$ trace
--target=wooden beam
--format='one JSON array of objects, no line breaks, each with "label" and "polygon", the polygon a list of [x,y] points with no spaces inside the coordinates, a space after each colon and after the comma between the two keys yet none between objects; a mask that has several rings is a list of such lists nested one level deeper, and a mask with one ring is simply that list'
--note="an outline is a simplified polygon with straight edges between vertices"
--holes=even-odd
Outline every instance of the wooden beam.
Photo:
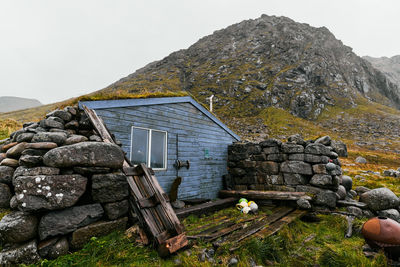
[{"label": "wooden beam", "polygon": [[203,204],[195,205],[190,207],[179,209],[175,211],[178,218],[182,219],[192,214],[205,214],[231,206],[237,201],[237,198],[224,198],[226,199],[221,199],[216,201],[204,203]]},{"label": "wooden beam", "polygon": [[295,201],[301,198],[304,198],[308,200],[312,200],[312,196],[311,198],[307,193],[303,192],[295,192],[273,191],[267,191],[245,190],[241,191],[229,190],[221,190],[219,193],[220,197],[234,197],[238,198],[245,197],[251,199],[274,200],[288,200]]},{"label": "wooden beam", "polygon": [[[278,220],[272,223],[267,227],[257,232],[254,232],[255,236],[259,237],[264,238],[268,237],[276,233],[280,230],[286,225],[291,223],[292,222],[296,219],[306,214],[309,211],[299,210],[295,210]],[[240,241],[242,241],[251,236],[249,235],[240,238],[239,241],[235,242],[233,246],[229,249],[230,253],[238,249],[244,243]]]}]

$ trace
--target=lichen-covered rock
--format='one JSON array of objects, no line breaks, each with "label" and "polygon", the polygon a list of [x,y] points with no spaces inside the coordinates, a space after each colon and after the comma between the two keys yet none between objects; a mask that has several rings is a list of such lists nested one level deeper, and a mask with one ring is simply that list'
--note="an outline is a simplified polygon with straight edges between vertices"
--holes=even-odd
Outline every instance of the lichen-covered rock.
[{"label": "lichen-covered rock", "polygon": [[363,216],[363,212],[360,208],[353,206],[348,206],[347,209],[348,212],[353,215],[359,218]]},{"label": "lichen-covered rock", "polygon": [[69,252],[69,243],[66,237],[56,237],[47,240],[41,241],[38,245],[38,252],[39,254],[42,258],[53,259],[66,254]]},{"label": "lichen-covered rock", "polygon": [[318,155],[322,155],[329,156],[331,152],[329,148],[324,145],[320,143],[314,143],[307,145],[304,151],[304,153],[309,154]]},{"label": "lichen-covered rock", "polygon": [[337,192],[336,192],[340,200],[342,200],[346,198],[347,194],[346,189],[343,187],[345,186],[339,185]]},{"label": "lichen-covered rock", "polygon": [[14,168],[7,166],[0,166],[0,183],[10,184],[12,183],[12,179],[14,172]]},{"label": "lichen-covered rock", "polygon": [[327,169],[325,164],[316,164],[312,166],[313,170],[314,173],[317,174],[328,174]]},{"label": "lichen-covered rock", "polygon": [[128,196],[129,192],[128,190],[129,186],[127,182],[127,179],[125,175],[121,173],[111,173],[109,174],[97,174],[92,176],[92,197],[94,201],[102,203],[110,202],[114,202],[122,200]]},{"label": "lichen-covered rock", "polygon": [[316,196],[315,201],[316,206],[317,205],[326,206],[330,208],[335,208],[336,206],[337,197],[335,193],[329,190],[319,192]]},{"label": "lichen-covered rock", "polygon": [[311,185],[323,188],[331,187],[333,184],[332,176],[330,175],[318,174],[314,174],[316,175],[313,175],[310,181],[310,183]]},{"label": "lichen-covered rock", "polygon": [[304,146],[306,143],[303,138],[300,134],[294,134],[296,135],[292,135],[288,137],[288,143],[292,143]]},{"label": "lichen-covered rock", "polygon": [[37,247],[36,240],[33,240],[29,242],[18,246],[7,249],[2,250],[0,253],[0,265],[3,266],[12,266],[22,264],[33,264],[39,261],[40,257],[37,251]]},{"label": "lichen-covered rock", "polygon": [[303,198],[301,198],[296,201],[297,205],[299,208],[308,210],[312,208],[311,204],[310,203],[307,199]]},{"label": "lichen-covered rock", "polygon": [[315,139],[315,143],[319,143],[325,145],[325,146],[329,146],[331,145],[331,141],[332,141],[330,136],[324,136],[322,137],[321,137],[316,140]]},{"label": "lichen-covered rock", "polygon": [[353,182],[351,177],[346,175],[343,175],[341,178],[341,183],[345,188],[348,193],[352,188],[352,186]]},{"label": "lichen-covered rock", "polygon": [[284,173],[294,173],[307,175],[311,175],[313,174],[311,165],[307,163],[299,161],[286,161],[281,164],[281,171]]},{"label": "lichen-covered rock", "polygon": [[94,223],[78,229],[72,233],[71,241],[71,245],[72,249],[80,249],[89,241],[91,237],[97,236],[101,236],[106,235],[114,231],[120,230],[121,231],[125,230],[128,219],[129,218],[125,217],[120,219],[112,221],[102,221]]},{"label": "lichen-covered rock", "polygon": [[285,173],[283,174],[284,180],[284,184],[289,185],[304,185],[308,183],[307,179],[304,175],[295,173]]},{"label": "lichen-covered rock", "polygon": [[45,167],[43,166],[30,168],[22,166],[21,166],[17,168],[14,173],[13,176],[14,179],[19,176],[29,176],[48,175],[57,175],[60,173],[60,169],[51,167]]},{"label": "lichen-covered rock", "polygon": [[0,208],[9,208],[10,206],[10,201],[12,196],[10,188],[7,184],[0,183]]},{"label": "lichen-covered rock", "polygon": [[365,164],[367,163],[367,161],[364,157],[358,156],[355,160],[356,163]]},{"label": "lichen-covered rock", "polygon": [[286,143],[287,144],[282,144],[281,149],[282,147],[282,152],[285,153],[289,154],[302,153],[304,152],[304,147],[301,145]]},{"label": "lichen-covered rock", "polygon": [[48,118],[49,117],[57,117],[61,119],[65,122],[67,122],[71,120],[72,118],[72,114],[70,112],[63,110],[55,110],[45,116]]},{"label": "lichen-covered rock", "polygon": [[392,219],[398,222],[400,222],[400,214],[398,210],[396,209],[389,209],[385,210],[382,210],[378,211],[378,215],[381,216],[387,217]]},{"label": "lichen-covered rock", "polygon": [[283,143],[279,140],[271,138],[272,139],[268,139],[260,143],[261,147],[266,147],[281,146],[282,144]]},{"label": "lichen-covered rock", "polygon": [[360,195],[371,190],[371,189],[368,188],[363,186],[357,186],[355,189],[355,190],[357,193],[357,195]]},{"label": "lichen-covered rock", "polygon": [[387,188],[376,188],[364,193],[360,196],[360,201],[366,203],[371,210],[374,211],[385,210],[393,208],[397,208],[399,206],[400,202],[399,198],[389,189]]},{"label": "lichen-covered rock", "polygon": [[103,216],[104,212],[102,207],[99,203],[87,205],[71,207],[60,211],[54,211],[47,214],[42,217],[39,224],[39,228],[38,228],[40,240],[42,240],[48,237],[60,235],[64,235],[72,232],[79,228],[87,225],[97,221]]},{"label": "lichen-covered rock", "polygon": [[279,172],[279,164],[275,162],[271,161],[263,161],[265,162],[260,162],[258,165],[259,171],[268,175],[272,175],[280,173]]},{"label": "lichen-covered rock", "polygon": [[315,164],[316,163],[322,163],[327,164],[329,162],[329,158],[328,156],[324,156],[309,154],[304,154],[304,161],[306,162]]},{"label": "lichen-covered rock", "polygon": [[19,143],[24,142],[30,142],[32,139],[34,135],[34,133],[28,132],[24,133],[21,134],[17,136],[19,137],[16,137],[16,141]]},{"label": "lichen-covered rock", "polygon": [[331,146],[332,146],[334,150],[338,155],[338,156],[343,157],[348,157],[348,153],[346,144],[341,141],[338,141],[332,140]]},{"label": "lichen-covered rock", "polygon": [[29,167],[33,167],[38,166],[42,164],[43,157],[41,156],[24,155],[19,158],[19,165],[22,166]]},{"label": "lichen-covered rock", "polygon": [[83,194],[85,191],[87,182],[87,178],[77,174],[73,175],[49,175],[27,176],[19,176],[14,179],[15,191],[17,198],[18,206],[20,210],[28,211],[49,210],[61,209],[74,205]]},{"label": "lichen-covered rock", "polygon": [[49,128],[64,129],[64,123],[61,122],[54,119],[53,118],[55,117],[49,117],[49,118],[41,120],[39,124],[40,124],[40,127],[48,129]]},{"label": "lichen-covered rock", "polygon": [[37,233],[38,220],[37,217],[31,214],[19,211],[15,211],[6,215],[1,219],[0,224],[0,238],[3,243],[21,243],[29,240],[36,237]]},{"label": "lichen-covered rock", "polygon": [[117,169],[121,169],[124,159],[124,154],[120,147],[114,144],[95,142],[84,142],[76,144],[55,148],[46,153],[43,160],[45,165],[52,167],[60,167],[65,168],[78,166],[91,167],[107,167]]},{"label": "lichen-covered rock", "polygon": [[31,141],[34,143],[44,143],[42,142],[49,143],[56,143],[58,146],[63,145],[67,138],[67,134],[66,134],[62,132],[40,132],[36,134],[35,134]]},{"label": "lichen-covered rock", "polygon": [[129,209],[129,205],[128,200],[124,200],[119,202],[108,203],[104,204],[104,210],[106,215],[108,219],[113,220],[114,220],[121,217],[126,215],[127,214]]}]

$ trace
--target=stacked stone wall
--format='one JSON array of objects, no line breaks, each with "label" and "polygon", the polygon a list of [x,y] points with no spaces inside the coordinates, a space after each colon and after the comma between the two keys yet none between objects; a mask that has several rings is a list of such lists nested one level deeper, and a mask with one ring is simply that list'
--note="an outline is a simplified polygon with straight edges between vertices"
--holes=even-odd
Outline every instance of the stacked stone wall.
[{"label": "stacked stone wall", "polygon": [[[345,189],[340,186],[342,179],[341,161],[339,160],[337,150],[340,153],[348,152],[344,144],[340,142],[335,142],[328,136],[316,140],[304,141],[300,136],[296,135],[290,137],[285,144],[280,141],[275,139],[269,139],[259,143],[235,143],[228,147],[228,187],[237,190],[264,190],[308,192],[316,195],[315,204],[331,207],[335,207],[338,196],[338,191]],[[345,190],[344,194],[350,193]]]},{"label": "stacked stone wall", "polygon": [[57,110],[50,113],[42,121],[24,124],[23,128],[11,134],[10,138],[2,141],[0,159],[0,207],[12,210],[0,222],[0,239],[3,250],[0,254],[0,265],[7,265],[36,262],[42,258],[52,259],[82,247],[93,236],[103,235],[117,229],[125,229],[127,225],[128,201],[128,186],[125,175],[121,171],[124,158],[123,152],[118,145],[103,143],[101,139],[94,131],[86,115],[75,107],[68,107],[63,110]]}]

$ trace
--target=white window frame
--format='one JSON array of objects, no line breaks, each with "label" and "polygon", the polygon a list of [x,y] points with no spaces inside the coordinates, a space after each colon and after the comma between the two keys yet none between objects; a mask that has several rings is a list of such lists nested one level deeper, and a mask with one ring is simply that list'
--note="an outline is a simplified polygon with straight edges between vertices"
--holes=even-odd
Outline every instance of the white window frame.
[{"label": "white window frame", "polygon": [[153,170],[158,171],[160,171],[167,170],[167,166],[168,146],[168,132],[166,131],[161,130],[157,130],[149,128],[139,127],[135,126],[131,126],[131,135],[130,154],[130,161],[132,161],[132,157],[133,137],[133,129],[140,129],[149,131],[148,136],[147,150],[148,152],[146,165],[149,169],[150,168],[151,160],[151,150],[152,132],[154,132],[152,131],[165,133],[165,137],[164,156],[164,168],[153,168]]}]

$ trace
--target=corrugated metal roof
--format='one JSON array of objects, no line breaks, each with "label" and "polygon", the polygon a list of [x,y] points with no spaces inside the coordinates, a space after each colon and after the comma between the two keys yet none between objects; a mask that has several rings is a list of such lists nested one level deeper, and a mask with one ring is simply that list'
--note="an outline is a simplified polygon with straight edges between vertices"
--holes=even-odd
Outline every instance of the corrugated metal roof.
[{"label": "corrugated metal roof", "polygon": [[163,104],[186,103],[190,103],[194,106],[205,115],[222,128],[237,140],[239,141],[240,137],[231,130],[223,123],[205,108],[191,97],[189,96],[182,97],[171,97],[151,98],[129,99],[108,100],[88,101],[79,101],[79,108],[83,104],[89,108],[96,110],[97,109],[103,109],[117,107],[132,107],[136,106],[157,105]]}]

